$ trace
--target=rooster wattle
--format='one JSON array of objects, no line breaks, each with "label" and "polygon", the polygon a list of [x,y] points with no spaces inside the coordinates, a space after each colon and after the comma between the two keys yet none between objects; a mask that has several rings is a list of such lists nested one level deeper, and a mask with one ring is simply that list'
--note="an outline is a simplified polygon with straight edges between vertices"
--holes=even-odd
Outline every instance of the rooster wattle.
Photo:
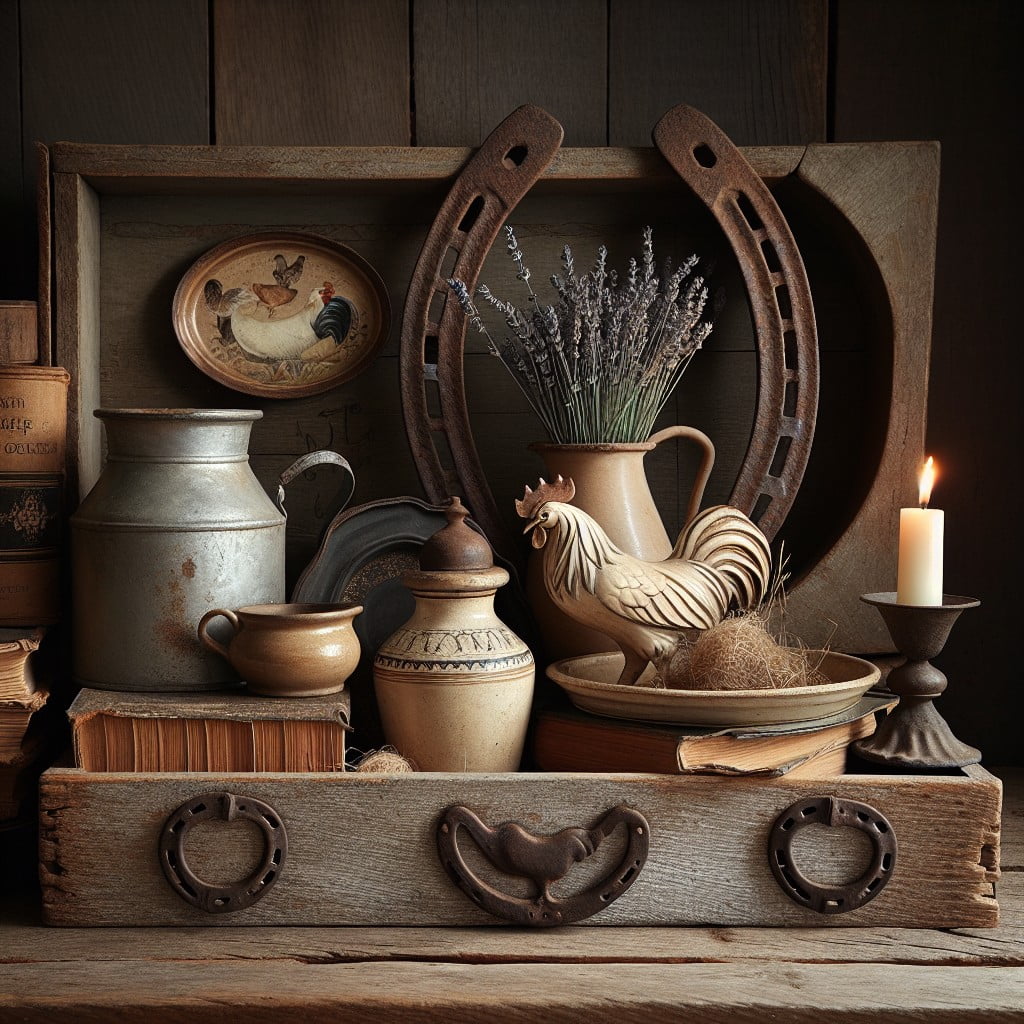
[{"label": "rooster wattle", "polygon": [[701,511],[684,527],[669,558],[659,562],[645,562],[622,551],[607,536],[598,523],[585,512],[569,504],[576,490],[572,481],[560,477],[553,483],[543,482],[535,491],[527,487],[524,499],[515,501],[518,514],[529,521],[524,532],[532,532],[531,545],[543,550],[542,571],[547,591],[554,603],[570,617],[606,634],[618,644],[626,658],[618,684],[634,685],[650,661],[659,668],[687,630],[712,628],[733,608],[748,609],[759,603],[767,590],[772,560],[767,540],[754,523],[738,509],[722,505]]}]

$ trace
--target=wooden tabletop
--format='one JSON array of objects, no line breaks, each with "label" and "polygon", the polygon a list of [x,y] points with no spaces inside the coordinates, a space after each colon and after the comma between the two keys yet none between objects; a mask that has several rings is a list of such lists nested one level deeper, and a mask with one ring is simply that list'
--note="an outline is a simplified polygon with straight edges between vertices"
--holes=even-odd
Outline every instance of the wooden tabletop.
[{"label": "wooden tabletop", "polygon": [[1024,1021],[1024,770],[997,771],[1005,781],[1002,844],[1002,877],[996,888],[1002,919],[999,928],[946,930],[827,928],[788,929],[575,927],[539,932],[509,929],[293,928],[54,929],[41,926],[35,902],[0,912],[0,1021],[220,1022],[243,1018],[248,1022],[377,1021],[425,1022],[478,1020],[527,1022],[630,1021],[882,1022],[901,1021]]}]

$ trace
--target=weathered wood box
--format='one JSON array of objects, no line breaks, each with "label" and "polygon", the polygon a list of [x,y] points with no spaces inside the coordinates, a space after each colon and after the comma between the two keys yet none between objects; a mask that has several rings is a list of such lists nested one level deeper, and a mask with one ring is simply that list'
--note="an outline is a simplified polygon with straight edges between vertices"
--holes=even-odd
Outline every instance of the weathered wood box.
[{"label": "weathered wood box", "polygon": [[[523,913],[533,888],[479,854],[479,830],[455,828],[457,846],[475,883],[462,890],[444,867],[452,852],[438,841],[453,806],[466,806],[492,831],[512,820],[538,836],[594,827],[610,809],[624,805],[645,820],[646,862],[636,869],[637,848],[625,849],[635,819],[618,823],[592,853],[575,862],[552,889],[555,911],[586,904],[590,923],[602,925],[702,925],[975,927],[996,925],[998,914],[993,885],[998,875],[1001,783],[979,767],[952,776],[851,775],[830,779],[766,780],[703,776],[509,774],[505,775],[261,775],[175,774],[138,776],[51,769],[41,784],[41,872],[46,922],[62,925],[486,925],[503,920],[486,910],[489,888],[507,894],[504,905]],[[180,882],[193,876],[216,887],[247,878],[260,897],[243,909],[199,904]],[[864,816],[865,829],[825,826],[819,813],[812,826],[800,828],[800,818],[830,798]],[[785,857],[789,878],[812,899],[793,898],[772,869],[774,829],[793,833]],[[243,814],[225,822],[227,792],[238,809],[262,800],[275,831],[257,827]],[[857,879],[856,891],[876,884],[871,899],[852,910],[832,888]],[[878,869],[877,824],[889,833],[888,861]],[[164,865],[168,836],[183,833],[169,872]],[[616,900],[608,894],[625,875],[626,888]]]},{"label": "weathered wood box", "polygon": [[[512,821],[541,836],[571,827],[587,832],[620,804],[643,816],[647,863],[638,868],[623,824],[551,888],[555,903],[613,893],[596,882],[609,877],[623,894],[587,920],[607,924],[821,924],[959,926],[994,924],[1000,789],[980,768],[945,777],[856,776],[824,780],[773,781],[647,776],[342,776],[98,775],[55,768],[42,781],[42,867],[47,921],[57,924],[486,924],[489,887],[523,904],[523,883],[487,866],[462,827],[468,895],[454,883],[439,854],[438,827],[446,810],[465,804],[491,829]],[[358,475],[357,502],[420,490],[406,442],[398,386],[398,325],[412,269],[436,208],[470,151],[423,149],[265,149],[242,147],[117,147],[59,144],[52,149],[52,195],[40,213],[52,227],[55,360],[73,373],[69,432],[72,490],[84,495],[100,472],[102,443],[95,407],[262,407],[251,450],[252,467],[268,489],[294,457],[316,447],[336,447]],[[816,439],[803,487],[783,533],[796,576],[788,626],[812,645],[827,639],[838,650],[889,651],[882,623],[857,595],[891,588],[898,507],[908,501],[923,447],[939,157],[934,143],[748,148],[744,154],[777,195],[806,261],[820,334],[821,394]],[[196,258],[220,241],[261,229],[312,231],[351,245],[383,275],[394,311],[391,339],[368,371],[325,396],[276,402],[239,395],[202,375],[180,351],[170,323],[171,298],[182,275]],[[716,224],[656,152],[648,149],[567,150],[559,154],[512,218],[537,278],[547,277],[567,241],[584,262],[602,241],[621,262],[638,249],[641,226],[652,224],[659,253],[714,255],[728,296],[711,345],[696,360],[660,424],[687,422],[710,433],[720,452],[706,500],[727,498],[750,439],[757,379],[757,351],[739,269]],[[542,468],[527,448],[539,429],[525,402],[476,337],[467,338],[465,373],[474,436],[492,489],[513,519],[512,499]],[[194,818],[197,799],[206,815],[182,840],[186,861],[213,889],[255,873],[260,899],[231,913],[201,909],[166,873],[168,817]],[[855,828],[801,828],[774,872],[768,845],[773,828],[813,805],[819,820],[831,814],[829,800],[862,804],[883,817],[897,844],[887,862],[874,834]],[[332,510],[327,476],[290,494],[289,576],[296,578]],[[670,533],[678,526],[693,472],[684,456],[662,446],[649,458],[648,476]],[[797,864],[826,890],[860,876],[876,859],[881,866],[862,886],[872,897],[856,910],[825,897],[816,911],[788,896],[777,880]],[[499,293],[515,294],[514,268],[496,251],[481,275]],[[273,809],[258,822],[217,818],[255,798]]]}]

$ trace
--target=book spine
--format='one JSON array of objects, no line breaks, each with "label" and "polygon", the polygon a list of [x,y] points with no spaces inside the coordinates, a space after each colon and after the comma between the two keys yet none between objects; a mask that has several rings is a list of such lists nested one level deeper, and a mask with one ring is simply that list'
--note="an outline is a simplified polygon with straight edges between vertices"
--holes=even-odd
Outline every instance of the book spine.
[{"label": "book spine", "polygon": [[60,603],[59,577],[67,407],[68,373],[56,367],[0,367],[0,625],[18,626],[55,623],[59,619]]}]

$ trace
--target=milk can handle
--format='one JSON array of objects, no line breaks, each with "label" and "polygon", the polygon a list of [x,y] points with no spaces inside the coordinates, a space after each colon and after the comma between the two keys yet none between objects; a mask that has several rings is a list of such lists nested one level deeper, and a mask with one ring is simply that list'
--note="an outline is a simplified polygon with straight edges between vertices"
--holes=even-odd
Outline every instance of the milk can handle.
[{"label": "milk can handle", "polygon": [[239,629],[239,621],[235,612],[229,609],[216,608],[205,613],[199,622],[197,630],[200,641],[206,647],[230,661],[228,648],[211,636],[207,628],[210,621],[219,616],[226,618],[230,623],[235,634]]},{"label": "milk can handle", "polygon": [[338,512],[346,506],[354,493],[355,485],[355,478],[354,473],[348,461],[342,455],[330,450],[317,450],[306,454],[300,457],[280,474],[276,505],[283,515],[287,515],[284,505],[285,495],[285,487],[299,475],[309,469],[319,465],[332,464],[339,466],[347,473],[350,480],[350,486],[346,495],[339,507]]},{"label": "milk can handle", "polygon": [[693,485],[685,519],[684,526],[692,520],[699,510],[706,486],[715,461],[715,448],[713,443],[705,433],[694,427],[678,425],[668,427],[651,435],[647,440],[656,445],[671,438],[682,438],[692,440],[702,449],[701,462]]}]

